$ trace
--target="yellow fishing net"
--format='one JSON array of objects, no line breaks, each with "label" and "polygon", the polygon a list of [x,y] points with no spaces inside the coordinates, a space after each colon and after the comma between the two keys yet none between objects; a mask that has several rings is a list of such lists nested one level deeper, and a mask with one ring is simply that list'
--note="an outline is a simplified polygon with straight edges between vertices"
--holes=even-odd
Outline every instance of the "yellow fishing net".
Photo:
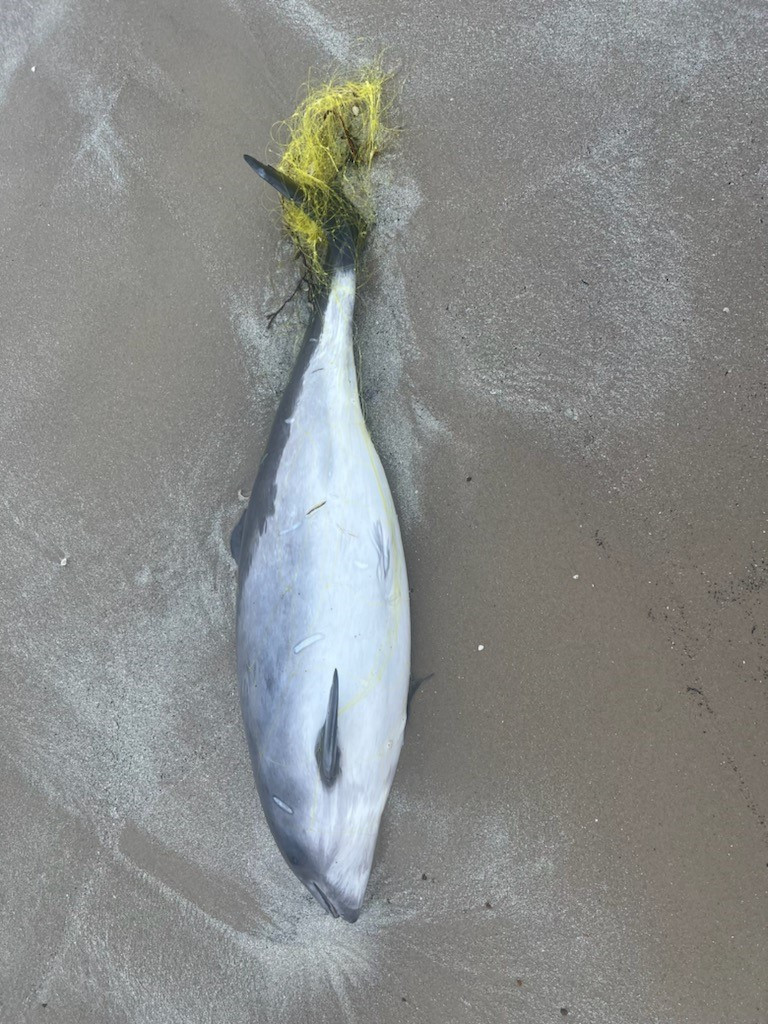
[{"label": "yellow fishing net", "polygon": [[278,140],[284,151],[277,168],[303,190],[307,200],[300,206],[283,199],[283,215],[285,226],[315,280],[321,282],[324,276],[323,259],[327,243],[324,226],[354,216],[361,226],[360,241],[374,219],[369,190],[369,173],[372,160],[381,147],[389,129],[385,124],[386,103],[383,97],[384,87],[390,76],[375,68],[354,80],[334,80],[310,90],[291,118],[278,127]]}]

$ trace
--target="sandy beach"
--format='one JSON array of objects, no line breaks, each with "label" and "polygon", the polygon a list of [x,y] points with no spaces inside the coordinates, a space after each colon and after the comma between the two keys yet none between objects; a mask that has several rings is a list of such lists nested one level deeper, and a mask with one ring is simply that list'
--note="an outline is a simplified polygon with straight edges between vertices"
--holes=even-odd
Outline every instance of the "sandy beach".
[{"label": "sandy beach", "polygon": [[[471,1024],[768,1024],[768,537],[765,207],[768,16],[752,0],[473,4],[251,0],[0,0],[0,315],[0,534],[4,565],[0,590],[0,1020],[9,1024],[285,1024],[351,1021]],[[244,151],[269,159],[272,126],[292,113],[309,72],[352,71],[381,52],[399,75],[398,135],[374,167],[378,223],[367,250],[355,326],[366,415],[399,509],[412,592],[414,676],[432,675],[416,695],[362,915],[354,926],[326,916],[284,865],[259,808],[240,720],[234,649],[235,567],[228,548],[307,318],[301,300],[266,325],[298,280],[274,198],[242,161]]]}]

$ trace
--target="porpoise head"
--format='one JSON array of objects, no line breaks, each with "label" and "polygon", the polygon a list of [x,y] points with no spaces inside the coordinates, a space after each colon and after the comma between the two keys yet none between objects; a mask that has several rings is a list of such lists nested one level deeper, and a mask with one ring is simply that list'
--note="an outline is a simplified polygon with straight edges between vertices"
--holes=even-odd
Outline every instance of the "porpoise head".
[{"label": "porpoise head", "polygon": [[[356,776],[351,765],[345,767],[338,729],[338,674],[334,672],[325,719],[315,734],[314,740],[294,734],[289,749],[271,752],[266,748],[254,761],[258,790],[268,824],[281,853],[291,869],[321,906],[332,915],[354,923],[359,916],[371,869],[380,819],[389,786],[378,785],[375,792]],[[282,731],[282,741],[286,744],[286,733]]]}]

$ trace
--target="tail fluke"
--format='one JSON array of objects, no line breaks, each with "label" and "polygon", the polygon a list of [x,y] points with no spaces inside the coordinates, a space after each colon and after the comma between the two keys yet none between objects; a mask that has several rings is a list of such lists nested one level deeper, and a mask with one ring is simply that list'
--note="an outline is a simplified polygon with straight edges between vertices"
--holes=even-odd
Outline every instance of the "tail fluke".
[{"label": "tail fluke", "polygon": [[[319,220],[320,210],[316,209],[305,191],[277,168],[264,163],[245,153],[244,160],[263,180],[274,188],[291,205],[284,209],[284,216],[291,212],[295,215],[292,224],[302,224],[302,234],[306,239],[315,236],[325,242],[324,273],[339,267],[354,267],[358,239],[365,231],[364,221],[354,206],[338,188],[327,187],[327,192],[335,198],[328,202],[325,211],[327,219]],[[322,286],[323,276],[315,274],[314,280]],[[306,263],[312,272],[316,268],[310,263]]]},{"label": "tail fluke", "polygon": [[246,163],[283,196],[283,221],[300,254],[315,285],[324,286],[331,271],[341,266],[354,265],[357,254],[374,219],[373,205],[370,193],[370,167],[387,134],[383,88],[388,76],[375,66],[357,79],[350,81],[334,80],[309,91],[293,115],[280,129],[284,149],[277,168],[245,155]]},{"label": "tail fluke", "polygon": [[273,166],[265,164],[248,154],[244,154],[245,161],[262,179],[278,191],[281,196],[298,205],[302,205],[305,201],[305,195],[301,188],[292,181],[285,175]]}]

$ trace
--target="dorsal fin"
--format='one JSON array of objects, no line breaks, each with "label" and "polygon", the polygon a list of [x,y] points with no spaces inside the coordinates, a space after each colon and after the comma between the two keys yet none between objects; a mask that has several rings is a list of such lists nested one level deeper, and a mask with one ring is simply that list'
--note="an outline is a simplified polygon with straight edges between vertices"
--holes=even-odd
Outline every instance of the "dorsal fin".
[{"label": "dorsal fin", "polygon": [[326,719],[319,732],[316,750],[316,756],[321,777],[326,786],[332,786],[338,776],[340,769],[340,752],[338,742],[338,671],[334,670],[333,681],[330,690]]}]

